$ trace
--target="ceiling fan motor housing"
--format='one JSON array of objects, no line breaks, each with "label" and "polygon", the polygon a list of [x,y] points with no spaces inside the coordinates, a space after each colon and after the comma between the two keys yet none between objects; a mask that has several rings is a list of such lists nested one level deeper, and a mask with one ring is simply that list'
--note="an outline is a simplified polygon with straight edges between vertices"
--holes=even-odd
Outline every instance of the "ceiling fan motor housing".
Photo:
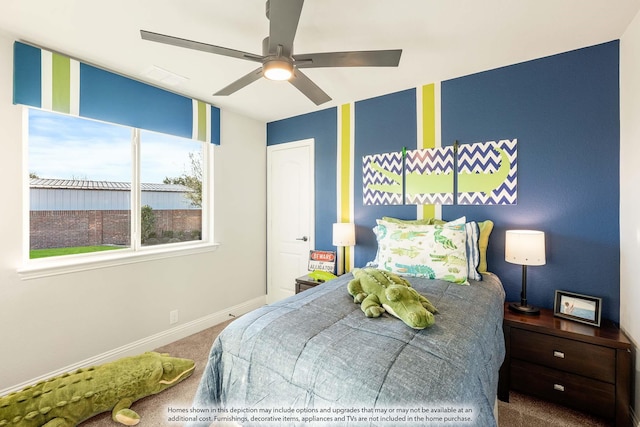
[{"label": "ceiling fan motor housing", "polygon": [[263,74],[266,79],[280,81],[289,80],[293,74],[293,61],[289,51],[289,55],[284,53],[282,45],[278,45],[275,52],[269,52],[269,37],[265,37],[262,42],[262,53],[264,58],[263,63]]}]

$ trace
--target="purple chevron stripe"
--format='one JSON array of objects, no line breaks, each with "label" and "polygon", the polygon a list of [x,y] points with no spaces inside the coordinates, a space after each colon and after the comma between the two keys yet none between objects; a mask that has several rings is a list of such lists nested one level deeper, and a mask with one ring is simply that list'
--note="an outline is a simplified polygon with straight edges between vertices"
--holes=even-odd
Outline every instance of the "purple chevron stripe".
[{"label": "purple chevron stripe", "polygon": [[439,204],[448,205],[453,204],[453,195],[450,193],[436,194],[407,195],[405,199],[406,204]]},{"label": "purple chevron stripe", "polygon": [[476,159],[470,162],[464,162],[459,163],[459,167],[460,171],[473,171],[492,172],[499,169],[500,164],[500,160],[488,159]]},{"label": "purple chevron stripe", "polygon": [[363,205],[394,205],[401,204],[401,199],[400,195],[388,193],[377,191],[366,191],[363,195]]},{"label": "purple chevron stripe", "polygon": [[513,197],[517,194],[517,187],[515,186],[514,185],[512,189],[511,186],[506,183],[505,183],[491,193],[496,194],[504,192]]},{"label": "purple chevron stripe", "polygon": [[423,174],[428,173],[445,173],[453,170],[453,147],[439,147],[441,148],[414,150],[407,152],[406,171],[407,173],[416,172]]},{"label": "purple chevron stripe", "polygon": [[431,158],[424,160],[420,161],[416,159],[407,158],[407,160],[406,164],[414,165],[437,164],[453,164],[453,159],[452,157],[448,157],[446,158]]},{"label": "purple chevron stripe", "polygon": [[488,154],[493,152],[493,148],[495,145],[489,142],[490,143],[484,143],[466,144],[460,145],[458,151],[459,155],[472,155],[475,153],[477,153],[484,156]]},{"label": "purple chevron stripe", "polygon": [[408,173],[417,172],[421,174],[445,173],[453,171],[453,165],[445,165],[441,167],[430,165],[426,165],[422,166],[414,165],[416,166],[407,165],[406,172]]},{"label": "purple chevron stripe", "polygon": [[516,155],[517,150],[517,146],[515,144],[512,148],[508,145],[499,146],[506,151],[505,152],[509,155],[510,158]]},{"label": "purple chevron stripe", "polygon": [[407,161],[416,161],[420,162],[440,160],[443,161],[447,161],[451,155],[452,150],[446,148],[433,149],[413,150],[407,152]]}]

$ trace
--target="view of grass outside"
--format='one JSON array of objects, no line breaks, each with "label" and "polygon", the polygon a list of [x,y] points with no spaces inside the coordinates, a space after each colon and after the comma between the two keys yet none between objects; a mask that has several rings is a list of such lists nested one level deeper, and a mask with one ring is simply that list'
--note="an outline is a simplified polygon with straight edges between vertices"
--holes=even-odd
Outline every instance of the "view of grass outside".
[{"label": "view of grass outside", "polygon": [[84,246],[80,247],[57,248],[43,249],[30,250],[30,259],[41,258],[55,256],[60,256],[65,255],[87,253],[92,252],[116,250],[121,249],[125,247],[111,246]]}]

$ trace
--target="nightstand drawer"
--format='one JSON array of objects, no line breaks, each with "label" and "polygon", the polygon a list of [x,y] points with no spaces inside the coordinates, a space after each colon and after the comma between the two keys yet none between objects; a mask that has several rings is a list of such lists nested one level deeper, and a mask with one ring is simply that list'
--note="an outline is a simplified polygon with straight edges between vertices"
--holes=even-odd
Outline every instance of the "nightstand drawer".
[{"label": "nightstand drawer", "polygon": [[615,384],[616,368],[616,353],[614,349],[577,341],[519,329],[511,329],[511,357],[543,365],[556,369]]},{"label": "nightstand drawer", "polygon": [[615,385],[556,370],[518,360],[511,360],[511,388],[535,395],[541,398],[553,401],[586,412],[609,418],[615,416]]}]

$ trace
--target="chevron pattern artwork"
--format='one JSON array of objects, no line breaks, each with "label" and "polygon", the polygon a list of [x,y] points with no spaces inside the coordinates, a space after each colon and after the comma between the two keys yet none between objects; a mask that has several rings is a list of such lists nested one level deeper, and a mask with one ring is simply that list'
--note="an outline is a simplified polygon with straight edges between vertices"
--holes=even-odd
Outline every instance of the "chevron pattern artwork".
[{"label": "chevron pattern artwork", "polygon": [[459,145],[457,162],[458,170],[458,204],[471,205],[517,205],[517,139]]},{"label": "chevron pattern artwork", "polygon": [[454,203],[454,151],[453,146],[406,151],[405,168],[405,203],[418,205],[427,204],[435,204],[448,205]]},{"label": "chevron pattern artwork", "polygon": [[392,153],[387,153],[363,156],[363,201],[364,205],[401,205],[403,202],[403,152],[396,152]]}]

